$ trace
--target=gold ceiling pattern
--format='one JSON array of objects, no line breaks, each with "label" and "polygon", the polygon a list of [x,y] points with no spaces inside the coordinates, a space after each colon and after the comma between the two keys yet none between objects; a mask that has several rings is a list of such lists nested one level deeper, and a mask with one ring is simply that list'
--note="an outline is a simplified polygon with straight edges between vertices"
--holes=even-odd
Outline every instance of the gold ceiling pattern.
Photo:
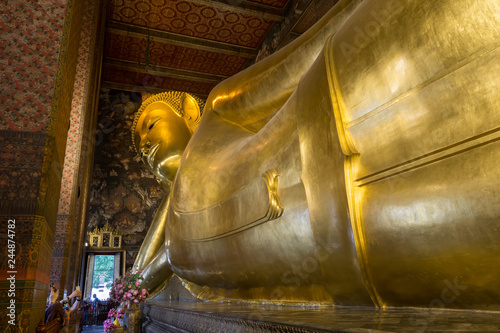
[{"label": "gold ceiling pattern", "polygon": [[127,0],[113,0],[110,7],[109,18],[113,21],[189,36],[237,45],[256,48],[271,26],[272,21],[216,8],[187,1],[145,0],[141,1]]}]

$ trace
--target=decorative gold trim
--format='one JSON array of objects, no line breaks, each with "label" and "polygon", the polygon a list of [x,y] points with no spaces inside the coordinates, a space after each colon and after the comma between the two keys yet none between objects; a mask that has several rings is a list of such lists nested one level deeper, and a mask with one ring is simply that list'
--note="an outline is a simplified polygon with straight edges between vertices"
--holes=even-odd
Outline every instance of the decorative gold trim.
[{"label": "decorative gold trim", "polygon": [[[121,248],[122,242],[122,235],[120,230],[118,227],[114,228],[110,226],[107,221],[103,228],[94,228],[92,231],[88,232],[89,238],[89,247],[94,248],[113,249],[117,249]],[[103,238],[104,234],[109,234],[109,246],[104,246],[103,242]],[[119,239],[118,246],[114,246],[114,241],[117,236]],[[94,239],[97,238],[97,245],[93,245],[95,244]]]},{"label": "decorative gold trim", "polygon": [[284,207],[282,206],[280,198],[278,192],[278,180],[280,175],[278,170],[273,169],[266,172],[263,176],[265,182],[268,189],[269,197],[269,204],[268,211],[265,217],[270,221],[281,217],[284,211]]},{"label": "decorative gold trim", "polygon": [[[113,235],[112,238],[112,245],[113,243],[112,247],[115,248],[121,248],[122,240],[122,239],[121,235]],[[117,237],[118,239],[118,244],[117,246],[113,245],[116,243],[114,241]]]}]

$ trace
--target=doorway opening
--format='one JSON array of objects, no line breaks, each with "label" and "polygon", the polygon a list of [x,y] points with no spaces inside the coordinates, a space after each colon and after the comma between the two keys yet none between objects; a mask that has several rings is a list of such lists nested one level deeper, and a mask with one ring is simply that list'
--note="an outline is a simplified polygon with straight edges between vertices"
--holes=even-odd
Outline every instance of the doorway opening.
[{"label": "doorway opening", "polygon": [[104,300],[109,298],[109,292],[114,281],[114,275],[115,255],[96,255],[94,261],[91,295],[95,295],[100,300]]},{"label": "doorway opening", "polygon": [[87,259],[84,297],[89,301],[95,301],[96,297],[100,302],[109,299],[109,293],[114,280],[121,275],[122,257],[121,252],[91,252],[87,254]]}]

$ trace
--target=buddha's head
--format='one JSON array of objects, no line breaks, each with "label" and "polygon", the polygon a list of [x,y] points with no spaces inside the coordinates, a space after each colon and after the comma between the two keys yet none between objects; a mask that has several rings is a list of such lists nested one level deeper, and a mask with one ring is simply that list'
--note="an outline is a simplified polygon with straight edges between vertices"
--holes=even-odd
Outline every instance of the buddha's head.
[{"label": "buddha's head", "polygon": [[135,117],[132,129],[132,137],[134,146],[141,159],[157,178],[161,184],[169,183],[174,180],[182,155],[199,121],[204,102],[200,99],[186,93],[176,92],[167,92],[151,96],[143,102]]}]

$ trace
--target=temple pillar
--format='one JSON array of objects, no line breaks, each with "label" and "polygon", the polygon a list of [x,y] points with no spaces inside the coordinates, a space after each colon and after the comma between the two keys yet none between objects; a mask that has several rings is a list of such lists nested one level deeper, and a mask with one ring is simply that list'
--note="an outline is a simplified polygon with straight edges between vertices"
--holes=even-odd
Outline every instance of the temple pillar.
[{"label": "temple pillar", "polygon": [[94,92],[92,87],[98,86],[98,75],[94,75],[94,67],[100,68],[99,56],[94,58],[94,54],[103,54],[100,51],[102,42],[96,43],[99,34],[102,29],[98,29],[98,25],[102,20],[102,0],[84,0],[85,4],[78,55],[70,115],[70,125],[66,147],[59,201],[54,245],[52,253],[50,280],[58,289],[65,290],[68,294],[77,286],[73,279],[74,272],[78,267],[79,263],[75,259],[78,253],[83,250],[80,232],[82,225],[77,210],[81,192],[80,173],[81,167],[93,154],[93,150],[89,151],[86,144],[90,136],[93,140],[93,126],[89,123],[87,114],[92,114],[94,110],[92,100]]},{"label": "temple pillar", "polygon": [[1,83],[3,111],[0,116],[0,216],[2,228],[0,242],[0,317],[5,331],[33,332],[44,314],[49,288],[49,279],[61,186],[61,172],[64,161],[81,28],[85,1],[81,0],[55,1],[26,1],[15,0],[8,3],[4,9],[3,21],[0,29],[6,43],[0,52],[9,67],[1,69],[5,76]]}]

